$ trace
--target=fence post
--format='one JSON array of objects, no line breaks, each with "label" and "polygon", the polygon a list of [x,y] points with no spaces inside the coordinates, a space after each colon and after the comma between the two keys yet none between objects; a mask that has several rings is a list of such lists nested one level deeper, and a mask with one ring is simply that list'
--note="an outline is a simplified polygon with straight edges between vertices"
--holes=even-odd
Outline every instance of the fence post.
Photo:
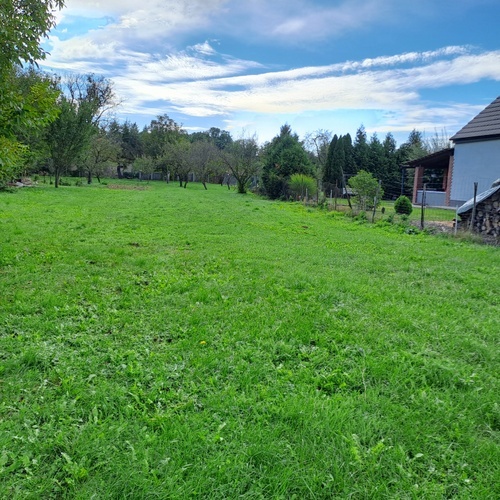
[{"label": "fence post", "polygon": [[381,184],[381,180],[379,180],[377,190],[374,199],[374,205],[372,217],[372,223],[374,223],[375,216],[376,214],[376,209],[378,201],[378,197],[380,192]]},{"label": "fence post", "polygon": [[424,215],[426,199],[426,183],[424,183],[423,186],[422,196],[421,207],[421,228],[423,231],[424,227]]},{"label": "fence post", "polygon": [[477,195],[478,183],[474,181],[474,188],[473,205],[471,217],[469,230],[472,232],[474,230],[474,226],[476,213],[476,207],[477,201],[476,203]]}]

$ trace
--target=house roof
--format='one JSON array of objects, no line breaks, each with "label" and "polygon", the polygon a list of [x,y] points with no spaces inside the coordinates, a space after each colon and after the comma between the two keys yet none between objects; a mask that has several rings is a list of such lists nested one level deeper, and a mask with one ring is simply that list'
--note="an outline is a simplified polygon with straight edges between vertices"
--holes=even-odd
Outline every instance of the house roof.
[{"label": "house roof", "polygon": [[449,165],[449,158],[454,155],[454,148],[448,148],[438,151],[417,159],[408,161],[400,167],[405,168],[413,168],[421,166],[428,168],[447,168]]},{"label": "house roof", "polygon": [[451,138],[452,141],[457,142],[481,139],[490,139],[496,136],[500,137],[500,95],[489,105]]},{"label": "house roof", "polygon": [[[500,184],[496,185],[496,181],[493,187],[481,193],[476,196],[476,204],[477,204],[485,200],[491,196],[495,193],[500,190]],[[457,209],[457,214],[462,214],[472,209],[474,204],[474,197],[465,203]]]}]

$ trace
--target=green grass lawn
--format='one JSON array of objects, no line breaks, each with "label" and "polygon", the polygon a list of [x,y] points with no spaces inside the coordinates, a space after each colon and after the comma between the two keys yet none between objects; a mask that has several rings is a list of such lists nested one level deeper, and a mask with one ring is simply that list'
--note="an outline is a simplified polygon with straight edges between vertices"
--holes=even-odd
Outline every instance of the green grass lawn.
[{"label": "green grass lawn", "polygon": [[147,189],[110,189],[106,186],[28,188],[0,195],[0,498],[173,498],[295,498],[500,499],[499,465],[498,336],[500,329],[499,279],[500,249],[426,234],[406,234],[395,226],[362,224],[337,213],[240,195],[219,186],[179,188],[177,184],[127,182],[120,184]]}]

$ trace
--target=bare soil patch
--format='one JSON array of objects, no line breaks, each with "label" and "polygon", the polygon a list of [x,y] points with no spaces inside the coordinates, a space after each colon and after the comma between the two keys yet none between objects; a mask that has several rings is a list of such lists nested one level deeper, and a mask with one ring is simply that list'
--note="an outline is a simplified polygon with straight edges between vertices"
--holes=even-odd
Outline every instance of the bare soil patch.
[{"label": "bare soil patch", "polygon": [[108,187],[109,189],[128,190],[145,190],[149,188],[146,186],[133,186],[125,185],[113,184],[109,184]]}]

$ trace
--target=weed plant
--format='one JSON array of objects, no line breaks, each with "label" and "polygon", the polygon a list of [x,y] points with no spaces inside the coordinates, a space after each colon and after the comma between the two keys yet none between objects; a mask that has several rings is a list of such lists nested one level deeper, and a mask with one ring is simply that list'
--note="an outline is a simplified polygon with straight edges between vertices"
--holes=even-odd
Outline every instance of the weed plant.
[{"label": "weed plant", "polygon": [[399,231],[393,224],[359,224],[339,214],[235,193],[219,186],[179,188],[176,184],[149,183],[144,190],[136,181],[109,181],[108,186],[37,187],[0,195],[0,498],[297,498],[500,499],[499,467],[498,338],[500,323],[498,294],[499,248]]}]

